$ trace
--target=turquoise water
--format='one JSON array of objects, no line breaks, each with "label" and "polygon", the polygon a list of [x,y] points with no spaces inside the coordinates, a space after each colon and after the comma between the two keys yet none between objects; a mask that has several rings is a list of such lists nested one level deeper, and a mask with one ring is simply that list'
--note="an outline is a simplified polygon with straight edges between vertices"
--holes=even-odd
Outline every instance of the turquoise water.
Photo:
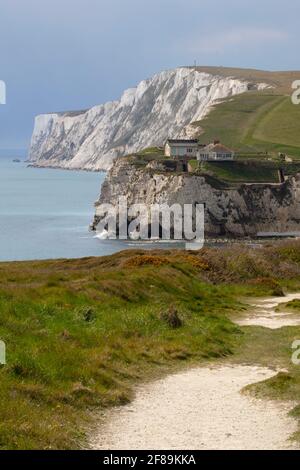
[{"label": "turquoise water", "polygon": [[25,162],[14,163],[11,158],[1,158],[0,159],[0,261],[60,258],[74,258],[110,254],[126,247],[119,241],[101,241],[88,231],[88,227],[93,217],[94,208],[93,203],[97,198],[105,175],[101,173],[82,172],[47,169],[28,168]]}]

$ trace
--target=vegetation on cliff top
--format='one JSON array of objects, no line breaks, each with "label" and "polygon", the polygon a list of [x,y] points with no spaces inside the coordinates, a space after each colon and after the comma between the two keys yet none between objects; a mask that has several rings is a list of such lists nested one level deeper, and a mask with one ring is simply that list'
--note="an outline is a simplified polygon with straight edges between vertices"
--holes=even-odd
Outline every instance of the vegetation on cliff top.
[{"label": "vegetation on cliff top", "polygon": [[299,79],[299,71],[269,71],[253,69],[227,67],[205,66],[189,67],[197,70],[200,72],[210,73],[215,75],[219,75],[225,77],[233,77],[255,83],[265,83],[273,88],[269,90],[282,94],[290,94],[291,89],[291,85],[294,81]]},{"label": "vegetation on cliff top", "polygon": [[295,175],[295,174],[300,173],[300,162],[290,163],[275,161],[270,161],[263,159],[259,161],[257,160],[246,160],[211,162],[206,162],[201,165],[201,172],[211,174],[223,181],[233,183],[279,183],[279,169],[283,170],[285,176]]},{"label": "vegetation on cliff top", "polygon": [[199,138],[201,142],[209,142],[217,138],[238,153],[259,154],[261,159],[277,156],[279,152],[296,158],[300,158],[299,124],[300,116],[300,107],[291,103],[291,91],[289,96],[281,95],[264,91],[265,92],[250,92],[235,96],[219,104],[201,121],[194,123],[195,128],[199,127]]},{"label": "vegetation on cliff top", "polygon": [[0,368],[0,449],[61,448],[77,448],[80,442],[84,445],[84,432],[93,421],[91,411],[108,406],[125,403],[131,398],[133,383],[163,373],[181,364],[193,363],[232,355],[245,339],[242,331],[229,320],[228,315],[245,308],[240,300],[241,296],[271,295],[280,292],[282,287],[299,288],[300,258],[300,244],[282,244],[277,248],[269,246],[255,250],[237,245],[235,249],[204,249],[200,252],[164,251],[151,252],[129,251],[102,258],[0,264],[0,337],[7,345],[7,365]]}]

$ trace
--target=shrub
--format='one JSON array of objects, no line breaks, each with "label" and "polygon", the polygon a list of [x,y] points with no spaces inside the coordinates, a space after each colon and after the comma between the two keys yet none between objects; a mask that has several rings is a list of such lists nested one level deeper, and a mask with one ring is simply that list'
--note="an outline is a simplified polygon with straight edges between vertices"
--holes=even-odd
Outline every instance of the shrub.
[{"label": "shrub", "polygon": [[163,321],[170,327],[174,329],[175,329],[179,328],[183,326],[183,322],[179,316],[177,310],[174,306],[172,306],[166,311],[161,312],[160,316]]},{"label": "shrub", "polygon": [[167,257],[161,256],[146,255],[142,255],[140,256],[136,256],[128,259],[124,264],[125,267],[134,267],[150,265],[153,266],[160,266],[171,263]]},{"label": "shrub", "polygon": [[189,264],[194,267],[201,270],[209,270],[209,266],[207,262],[201,258],[198,257],[194,255],[189,254],[185,256],[184,255],[184,260]]},{"label": "shrub", "polygon": [[95,319],[96,315],[96,314],[95,310],[91,307],[87,306],[85,306],[80,308],[76,310],[77,315],[75,315],[86,322],[91,322]]},{"label": "shrub", "polygon": [[284,293],[282,288],[278,282],[272,278],[267,278],[261,277],[250,281],[250,284],[252,284],[256,286],[261,287],[270,291],[271,295],[278,296],[284,296]]}]

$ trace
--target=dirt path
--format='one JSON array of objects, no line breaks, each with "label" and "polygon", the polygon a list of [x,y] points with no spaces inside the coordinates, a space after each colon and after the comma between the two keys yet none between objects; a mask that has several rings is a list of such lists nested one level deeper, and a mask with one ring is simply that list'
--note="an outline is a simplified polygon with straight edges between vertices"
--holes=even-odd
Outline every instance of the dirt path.
[{"label": "dirt path", "polygon": [[282,297],[274,297],[261,300],[251,305],[254,307],[253,312],[248,316],[236,320],[236,323],[242,326],[247,326],[252,325],[261,326],[272,329],[276,329],[285,326],[295,326],[300,325],[300,315],[292,312],[276,312],[276,307],[281,304],[289,302],[296,299],[300,299],[300,294],[289,294]]},{"label": "dirt path", "polygon": [[260,401],[241,394],[241,389],[247,385],[271,377],[275,372],[265,368],[242,366],[223,366],[214,368],[198,368],[182,373],[170,376],[165,379],[139,387],[135,399],[130,405],[112,410],[108,414],[105,424],[100,428],[91,445],[94,449],[188,449],[196,450],[213,449],[288,449],[294,446],[288,441],[290,434],[297,430],[296,422],[287,416],[289,406],[267,401]]},{"label": "dirt path", "polygon": [[[138,387],[134,401],[129,405],[111,410],[105,417],[97,435],[93,437],[90,444],[93,449],[178,449],[196,450],[219,449],[254,449],[276,450],[300,448],[288,438],[297,430],[297,422],[287,414],[292,407],[292,403],[282,403],[265,400],[257,400],[241,393],[245,386],[261,381],[276,375],[276,371],[267,368],[250,366],[223,366],[196,368]],[[300,299],[300,294],[292,294],[287,296],[270,298],[256,303],[254,313],[236,322],[241,325],[259,325],[271,328],[279,328],[283,326],[300,324],[300,317],[286,313],[277,313],[275,310],[278,305],[296,299]]]}]

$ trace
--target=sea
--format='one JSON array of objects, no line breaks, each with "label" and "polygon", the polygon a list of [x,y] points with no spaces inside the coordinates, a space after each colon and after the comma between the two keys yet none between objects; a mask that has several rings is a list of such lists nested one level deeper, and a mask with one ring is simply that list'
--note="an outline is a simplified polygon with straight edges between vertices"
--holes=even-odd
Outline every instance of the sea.
[{"label": "sea", "polygon": [[99,195],[102,183],[105,177],[105,173],[48,169],[31,168],[26,161],[14,162],[12,157],[4,157],[0,156],[0,261],[12,261],[59,258],[76,258],[107,255],[131,247],[128,243],[115,240],[101,240],[89,231],[89,225],[93,219],[94,209],[93,203]]},{"label": "sea", "polygon": [[[0,154],[0,261],[15,261],[45,259],[74,258],[109,255],[127,249],[139,248],[144,250],[159,249],[185,249],[185,243],[172,241],[156,241],[104,240],[89,230],[89,226],[93,219],[94,213],[94,203],[99,196],[105,176],[105,172],[93,172],[52,169],[30,167],[25,159],[15,162],[13,156],[5,157]],[[204,242],[208,246],[216,246],[221,248],[227,244],[222,240]],[[262,244],[248,240],[246,243],[255,248]]]}]

